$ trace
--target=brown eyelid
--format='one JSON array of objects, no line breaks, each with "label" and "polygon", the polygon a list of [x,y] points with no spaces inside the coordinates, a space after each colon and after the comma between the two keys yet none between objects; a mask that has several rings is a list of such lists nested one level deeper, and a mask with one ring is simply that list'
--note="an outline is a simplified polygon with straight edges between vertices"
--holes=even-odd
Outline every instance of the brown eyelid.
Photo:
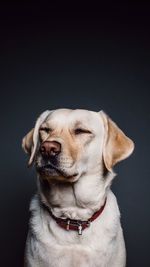
[{"label": "brown eyelid", "polygon": [[41,126],[40,131],[44,131],[48,133],[53,130],[47,127],[42,127]]},{"label": "brown eyelid", "polygon": [[74,130],[74,132],[76,135],[81,134],[85,134],[83,133],[88,134],[92,134],[92,132],[90,130],[81,128],[78,128]]}]

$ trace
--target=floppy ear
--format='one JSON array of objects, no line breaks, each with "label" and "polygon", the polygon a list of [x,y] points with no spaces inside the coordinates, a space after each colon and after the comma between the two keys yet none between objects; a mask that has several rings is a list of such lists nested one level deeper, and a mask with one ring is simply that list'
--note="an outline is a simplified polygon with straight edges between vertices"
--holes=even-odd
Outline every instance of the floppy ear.
[{"label": "floppy ear", "polygon": [[34,127],[22,140],[22,147],[25,152],[26,153],[31,154],[31,150],[33,143],[33,137]]},{"label": "floppy ear", "polygon": [[28,167],[29,166],[33,163],[36,153],[39,143],[39,129],[41,125],[51,112],[51,111],[46,110],[48,111],[43,112],[37,120],[34,128],[23,138],[22,142],[22,146],[25,152],[29,154],[30,154],[30,158],[28,163]]},{"label": "floppy ear", "polygon": [[118,162],[125,159],[126,158],[133,152],[134,148],[134,144],[132,140],[126,136],[118,126],[102,111],[100,111],[100,113],[104,123],[105,133],[104,143],[103,148],[103,157],[104,163],[106,167],[109,171],[111,171],[113,166]]}]

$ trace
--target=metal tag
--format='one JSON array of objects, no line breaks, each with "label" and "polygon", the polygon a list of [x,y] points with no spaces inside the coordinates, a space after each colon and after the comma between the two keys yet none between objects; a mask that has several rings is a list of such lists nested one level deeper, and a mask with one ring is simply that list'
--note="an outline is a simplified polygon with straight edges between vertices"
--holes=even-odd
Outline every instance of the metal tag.
[{"label": "metal tag", "polygon": [[81,235],[82,235],[82,227],[81,223],[78,227],[78,234]]},{"label": "metal tag", "polygon": [[67,223],[66,230],[69,231],[69,230],[70,226],[69,228],[70,224],[70,220],[68,220]]}]

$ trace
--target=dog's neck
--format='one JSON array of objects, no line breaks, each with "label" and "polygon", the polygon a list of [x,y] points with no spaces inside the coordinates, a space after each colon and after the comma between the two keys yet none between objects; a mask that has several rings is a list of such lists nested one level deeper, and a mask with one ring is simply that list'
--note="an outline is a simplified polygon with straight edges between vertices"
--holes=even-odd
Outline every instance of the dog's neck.
[{"label": "dog's neck", "polygon": [[81,177],[78,181],[74,183],[62,182],[54,180],[49,181],[38,178],[38,185],[40,197],[42,202],[46,204],[51,210],[53,214],[57,217],[67,218],[81,220],[86,220],[93,215],[93,213],[100,209],[101,206],[103,205],[112,180],[115,174],[112,173],[108,173],[106,177],[102,177],[95,175],[89,177],[88,175]]}]

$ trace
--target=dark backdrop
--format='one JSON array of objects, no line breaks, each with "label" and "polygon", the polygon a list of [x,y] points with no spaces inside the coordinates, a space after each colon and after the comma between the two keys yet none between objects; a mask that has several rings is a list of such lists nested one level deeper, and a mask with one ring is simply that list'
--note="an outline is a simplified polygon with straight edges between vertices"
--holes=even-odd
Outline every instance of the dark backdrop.
[{"label": "dark backdrop", "polygon": [[149,232],[150,222],[149,204],[150,172],[149,164],[150,144],[150,129],[149,125],[150,113],[150,101],[149,94],[150,80],[149,76],[150,66],[150,56],[149,7],[138,4],[129,7],[123,1],[121,7],[116,4],[97,9],[100,12],[72,12],[57,11],[55,7],[44,8],[37,4],[31,5],[22,4],[19,6],[15,4],[3,5],[0,10],[1,30],[0,53],[1,73],[0,87],[1,97],[1,143],[0,216],[0,266],[22,266],[23,253],[28,224],[28,207],[30,199],[36,189],[36,176],[34,170],[27,169],[27,159],[21,148],[21,139],[33,125],[37,117],[42,111],[61,107],[90,109],[97,111],[103,108],[135,142],[135,152],[129,159],[121,163],[115,168],[118,174],[113,184],[113,190],[116,194],[121,211],[128,258],[127,267],[150,267],[149,247],[150,243],[150,236]]}]

